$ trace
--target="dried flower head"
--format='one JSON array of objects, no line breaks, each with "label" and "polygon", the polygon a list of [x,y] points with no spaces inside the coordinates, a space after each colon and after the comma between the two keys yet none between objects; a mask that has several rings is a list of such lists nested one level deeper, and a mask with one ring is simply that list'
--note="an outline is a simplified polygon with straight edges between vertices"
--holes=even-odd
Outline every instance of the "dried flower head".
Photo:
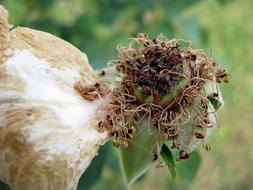
[{"label": "dried flower head", "polygon": [[136,38],[133,38],[128,47],[118,47],[119,57],[117,63],[113,66],[121,79],[116,81],[111,92],[112,99],[109,105],[109,110],[103,121],[99,125],[99,129],[109,130],[111,139],[117,146],[124,147],[129,147],[135,135],[135,131],[138,130],[138,123],[144,119],[148,119],[150,123],[150,127],[155,127],[159,129],[159,134],[161,141],[173,140],[173,147],[181,150],[179,157],[181,159],[187,159],[190,153],[198,144],[203,143],[206,138],[216,125],[217,127],[216,112],[223,104],[222,96],[216,83],[224,82],[228,82],[229,75],[226,70],[221,69],[219,65],[201,50],[192,49],[190,41],[186,48],[180,44],[186,41],[178,40],[170,40],[161,34],[154,39],[150,39],[144,34],[138,34]]}]

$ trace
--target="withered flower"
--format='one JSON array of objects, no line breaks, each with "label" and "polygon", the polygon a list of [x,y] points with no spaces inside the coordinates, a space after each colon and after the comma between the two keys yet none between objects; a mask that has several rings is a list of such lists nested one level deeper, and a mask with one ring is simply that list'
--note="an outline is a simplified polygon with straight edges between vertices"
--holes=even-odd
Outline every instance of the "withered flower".
[{"label": "withered flower", "polygon": [[[216,112],[221,108],[224,103],[218,85],[221,81],[228,82],[229,75],[226,70],[220,68],[219,64],[207,55],[201,50],[192,49],[190,42],[174,39],[170,40],[163,35],[160,35],[153,39],[149,39],[147,35],[143,34],[138,34],[136,38],[133,37],[128,47],[121,46],[118,48],[119,54],[119,60],[109,69],[114,71],[119,76],[120,80],[116,81],[111,91],[112,95],[112,99],[107,108],[109,110],[110,120],[104,118],[105,128],[112,134],[117,131],[117,136],[111,134],[111,139],[118,147],[125,141],[130,147],[134,138],[134,134],[126,138],[126,134],[130,127],[138,131],[139,122],[144,119],[148,119],[151,127],[155,127],[159,129],[160,142],[171,140],[177,149],[184,151],[179,156],[185,159],[199,144],[204,144],[206,139],[217,125],[217,121]],[[112,119],[113,125],[109,124]],[[148,131],[149,126],[146,126]]]}]

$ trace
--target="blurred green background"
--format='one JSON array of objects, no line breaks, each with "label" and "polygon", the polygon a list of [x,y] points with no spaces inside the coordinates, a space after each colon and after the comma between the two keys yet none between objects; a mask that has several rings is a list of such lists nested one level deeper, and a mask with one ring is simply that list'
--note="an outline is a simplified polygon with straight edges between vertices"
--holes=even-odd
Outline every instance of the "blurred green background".
[{"label": "blurred green background", "polygon": [[[182,38],[192,40],[194,48],[203,48],[224,67],[229,69],[232,76],[229,85],[222,85],[225,102],[225,107],[219,113],[219,130],[208,140],[212,147],[212,151],[206,152],[200,149],[201,161],[200,165],[195,164],[200,159],[197,153],[191,163],[181,168],[181,173],[178,177],[176,186],[172,187],[167,168],[156,169],[154,166],[148,173],[134,184],[132,190],[152,190],[183,189],[200,190],[204,189],[211,190],[248,190],[253,189],[253,72],[253,0],[247,0],[129,0],[0,0],[3,5],[9,10],[11,23],[15,26],[25,26],[52,33],[70,42],[87,54],[93,67],[97,69],[104,67],[108,60],[117,58],[116,46],[120,43],[126,44],[129,38],[142,31],[153,37],[161,33],[171,38]],[[80,181],[79,190],[125,190],[115,152],[110,144],[106,144],[100,151],[100,155],[93,162]],[[198,169],[195,177],[193,171]],[[0,190],[4,189],[0,184]]]}]

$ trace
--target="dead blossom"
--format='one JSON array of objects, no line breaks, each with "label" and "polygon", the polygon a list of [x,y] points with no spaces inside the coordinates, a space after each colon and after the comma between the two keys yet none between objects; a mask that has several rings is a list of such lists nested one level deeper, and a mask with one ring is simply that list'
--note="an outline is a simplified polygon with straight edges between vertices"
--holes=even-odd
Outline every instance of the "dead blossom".
[{"label": "dead blossom", "polygon": [[[219,64],[213,60],[202,51],[192,49],[190,42],[186,47],[181,45],[182,40],[169,40],[165,36],[160,35],[153,39],[149,39],[146,34],[138,34],[136,38],[133,38],[128,47],[119,47],[119,58],[115,66],[117,74],[123,79],[117,82],[114,89],[110,90],[112,97],[110,103],[105,107],[108,111],[103,120],[98,123],[98,131],[103,131],[108,130],[112,141],[116,146],[125,147],[131,146],[132,141],[138,128],[138,123],[144,119],[148,119],[152,127],[158,128],[160,135],[162,141],[172,140],[173,144],[172,148],[176,148],[181,150],[179,159],[188,159],[190,155],[190,147],[193,137],[204,142],[208,129],[213,127],[217,124],[210,117],[210,109],[213,112],[218,109],[220,98],[219,90],[212,90],[211,95],[207,87],[210,83],[217,88],[217,83],[228,82],[229,75],[227,71],[220,68]],[[84,87],[78,82],[75,87],[82,95],[85,99],[92,100],[109,93],[106,89],[106,85],[98,83],[88,87]],[[184,131],[190,130],[185,125],[191,126],[191,133],[186,138]],[[105,70],[101,70],[100,77],[103,79],[107,74]],[[182,146],[182,139],[187,139],[186,145]],[[210,146],[205,145],[206,149],[210,150]]]}]

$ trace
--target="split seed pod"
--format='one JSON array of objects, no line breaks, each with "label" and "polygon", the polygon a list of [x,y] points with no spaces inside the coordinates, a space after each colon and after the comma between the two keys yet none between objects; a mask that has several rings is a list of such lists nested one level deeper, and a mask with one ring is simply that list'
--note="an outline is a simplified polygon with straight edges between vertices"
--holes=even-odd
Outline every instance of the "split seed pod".
[{"label": "split seed pod", "polygon": [[98,122],[96,111],[98,107],[102,105],[104,100],[98,98],[93,101],[84,100],[74,87],[77,81],[82,81],[85,86],[93,85],[97,80],[97,76],[90,66],[87,59],[87,56],[68,43],[50,34],[22,27],[12,28],[7,20],[8,12],[0,5],[0,180],[8,184],[13,190],[75,190],[80,177],[90,163],[93,157],[96,156],[99,145],[104,144],[107,139],[107,132],[100,133],[96,129]]}]

